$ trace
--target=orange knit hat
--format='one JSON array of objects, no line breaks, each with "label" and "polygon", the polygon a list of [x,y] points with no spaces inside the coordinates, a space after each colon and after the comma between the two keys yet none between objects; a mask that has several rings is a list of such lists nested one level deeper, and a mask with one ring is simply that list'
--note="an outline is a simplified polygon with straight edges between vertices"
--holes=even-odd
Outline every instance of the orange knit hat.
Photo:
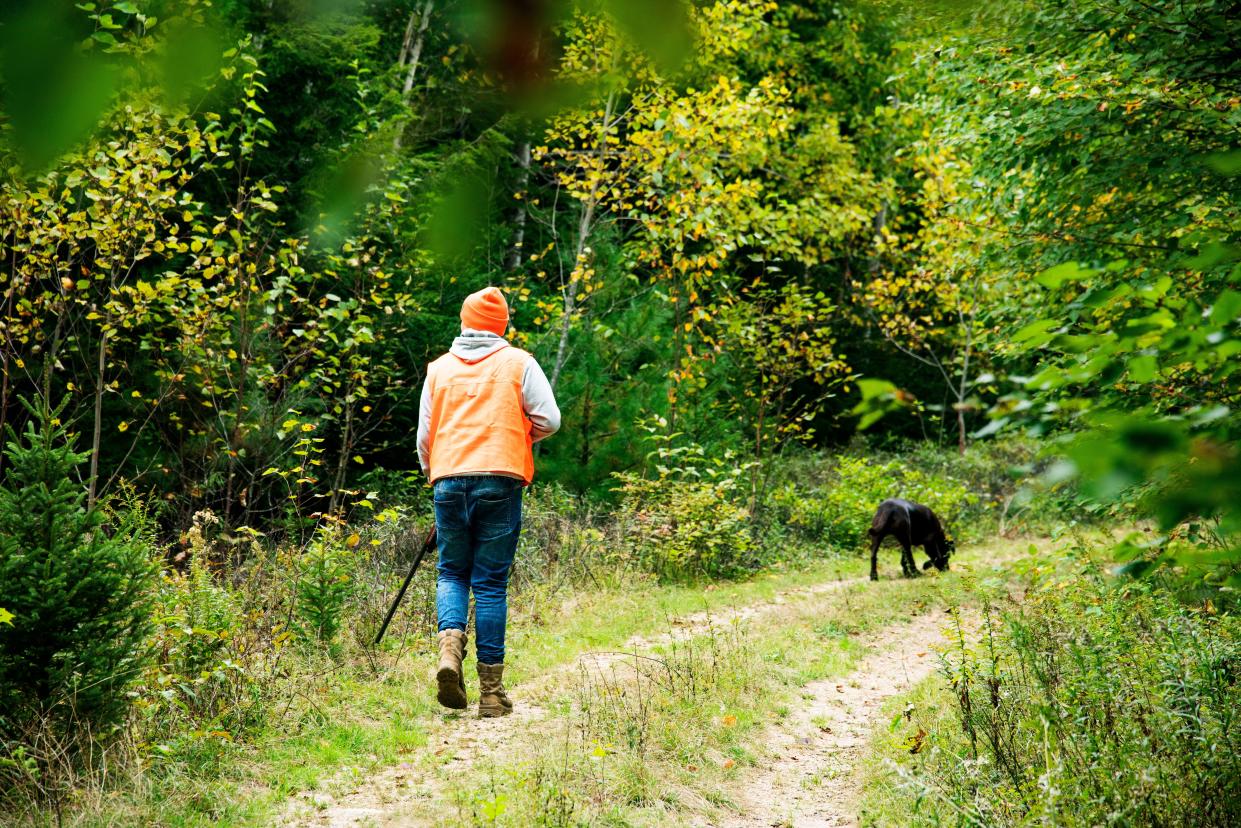
[{"label": "orange knit hat", "polygon": [[483,331],[488,331],[503,336],[509,322],[509,313],[506,301],[500,290],[494,287],[487,287],[468,296],[464,301],[461,309],[460,316],[463,327]]}]

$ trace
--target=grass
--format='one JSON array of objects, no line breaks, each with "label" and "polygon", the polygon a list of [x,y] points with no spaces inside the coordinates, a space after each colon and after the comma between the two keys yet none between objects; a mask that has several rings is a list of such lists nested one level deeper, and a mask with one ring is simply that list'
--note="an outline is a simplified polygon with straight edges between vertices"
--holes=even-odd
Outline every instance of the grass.
[{"label": "grass", "polygon": [[[864,759],[858,771],[861,782],[862,796],[858,808],[859,823],[867,828],[903,828],[915,823],[934,823],[939,813],[938,802],[920,799],[901,783],[901,772],[920,772],[929,761],[933,751],[946,751],[955,756],[964,756],[959,752],[967,747],[957,735],[960,729],[954,712],[956,703],[944,678],[936,674],[907,692],[888,699],[883,706],[877,726],[870,737]],[[911,754],[909,744],[919,731],[928,734],[918,754]],[[911,708],[911,714],[907,717],[903,712]]]},{"label": "grass", "polygon": [[739,625],[725,624],[659,647],[607,672],[584,672],[561,693],[556,721],[505,749],[510,762],[483,763],[456,780],[458,818],[463,824],[542,825],[592,824],[671,825],[718,818],[734,809],[732,790],[746,768],[763,759],[764,749],[758,740],[764,729],[801,703],[800,688],[813,680],[846,675],[867,652],[863,642],[869,633],[921,613],[970,601],[978,578],[960,570],[996,554],[1011,555],[1013,544],[994,544],[966,556],[966,566],[946,575],[914,581],[890,580],[878,586],[861,582],[834,592],[792,594],[768,615]]},{"label": "grass", "polygon": [[[289,714],[244,745],[212,744],[159,766],[137,765],[131,778],[107,786],[83,789],[65,823],[86,826],[109,826],[141,823],[167,826],[234,825],[269,825],[293,794],[349,779],[348,767],[363,775],[376,767],[392,764],[426,746],[428,735],[444,721],[430,682],[432,642],[419,636],[405,637],[398,619],[374,667],[350,654],[304,666],[312,679],[299,688]],[[519,695],[523,683],[588,651],[614,649],[635,635],[649,635],[666,627],[670,618],[768,600],[784,591],[839,577],[855,577],[863,571],[859,561],[827,560],[796,571],[766,572],[747,580],[712,586],[659,586],[652,582],[570,595],[531,590],[513,600],[509,632],[510,663],[509,684]],[[429,571],[421,575],[406,601],[428,601],[433,577]]]},{"label": "grass", "polygon": [[[1114,578],[1107,559],[1099,560],[1093,541],[1075,537],[1060,554],[1027,568],[1021,590],[982,615],[978,630],[946,652],[945,671],[890,702],[884,712],[892,724],[875,729],[862,769],[862,826],[942,825],[1177,825],[1235,826],[1241,814],[1239,744],[1236,718],[1241,692],[1236,665],[1241,663],[1241,631],[1235,615],[1205,603],[1188,605],[1157,583]],[[907,747],[920,731],[923,748],[914,754]]]},{"label": "grass", "polygon": [[[513,744],[510,754],[521,761],[478,764],[454,804],[463,823],[562,824],[567,815],[594,823],[668,824],[684,813],[713,814],[727,812],[737,772],[762,758],[754,737],[799,703],[796,689],[810,680],[847,673],[864,653],[859,636],[928,608],[966,600],[973,580],[964,570],[1020,546],[1003,543],[968,552],[949,575],[910,581],[896,578],[896,552],[884,549],[881,586],[863,582],[829,593],[811,593],[803,588],[829,580],[864,577],[867,563],[860,558],[821,560],[802,569],[763,573],[744,581],[707,585],[658,585],[648,580],[570,594],[531,588],[514,598],[510,620],[508,685],[520,705],[524,689],[585,652],[615,650],[635,635],[650,638],[668,630],[672,619],[706,611],[723,618],[728,608],[779,600],[778,623],[716,624],[710,633],[653,649],[658,669],[691,677],[692,692],[631,668],[609,675],[567,674],[563,686],[550,688],[545,704],[552,712],[552,741],[537,733],[534,743]],[[216,745],[211,764],[198,762],[192,751],[158,767],[137,766],[132,779],[84,791],[64,821],[73,825],[254,826],[278,823],[290,799],[300,792],[351,787],[380,768],[410,761],[423,773],[442,774],[442,759],[427,748],[432,738],[457,726],[435,705],[430,677],[432,641],[409,633],[414,611],[408,620],[402,615],[373,664],[366,663],[357,647],[297,667],[310,678],[299,686],[289,711],[245,745]],[[406,601],[429,602],[433,575],[422,573]]]}]

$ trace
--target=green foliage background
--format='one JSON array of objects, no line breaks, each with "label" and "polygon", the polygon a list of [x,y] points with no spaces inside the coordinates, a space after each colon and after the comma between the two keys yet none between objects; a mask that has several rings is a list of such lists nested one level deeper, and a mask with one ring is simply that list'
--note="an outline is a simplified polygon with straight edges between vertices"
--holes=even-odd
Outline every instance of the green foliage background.
[{"label": "green foliage background", "polygon": [[[23,0],[0,8],[0,430],[18,435],[0,461],[0,691],[22,696],[21,714],[5,713],[0,772],[37,784],[52,762],[16,738],[69,697],[84,722],[132,725],[141,761],[164,769],[208,766],[262,726],[289,676],[286,660],[344,659],[362,649],[427,507],[414,444],[424,366],[450,345],[464,296],[493,283],[510,297],[513,342],[532,351],[553,379],[565,427],[539,449],[520,590],[729,578],[856,548],[875,502],[898,493],[929,503],[959,538],[1101,520],[1149,529],[1113,545],[1117,579],[1146,578],[1133,604],[1085,585],[1017,623],[993,670],[1077,652],[1043,621],[1072,614],[1102,654],[1150,643],[1116,634],[1128,620],[1186,631],[1188,645],[1236,631],[1194,615],[1233,612],[1241,571],[1241,383],[1241,11],[1236,0],[926,3],[845,0],[555,3],[524,19],[474,0],[135,0],[52,4]],[[1025,681],[1016,697],[991,704],[1027,738],[1036,708],[1057,711],[1055,739],[1067,749],[1104,737],[1070,719],[1086,707],[1049,682]],[[1236,695],[1153,644],[1149,669],[1205,699],[1200,742],[1224,742],[1214,711]],[[1103,767],[1128,777],[1108,795],[1141,788],[1142,763],[1098,761],[1088,769],[1061,767],[1065,788]],[[1010,745],[1013,791],[1032,787],[1038,740]],[[1055,812],[1051,803],[1019,796],[977,805],[1023,819]],[[1076,662],[1064,669],[1088,697],[1104,675]],[[973,784],[947,766],[939,778],[958,792]],[[1096,803],[1075,803],[1073,817],[1094,825]],[[1005,724],[962,715],[962,731]],[[1128,730],[1109,761],[1143,741]]]}]

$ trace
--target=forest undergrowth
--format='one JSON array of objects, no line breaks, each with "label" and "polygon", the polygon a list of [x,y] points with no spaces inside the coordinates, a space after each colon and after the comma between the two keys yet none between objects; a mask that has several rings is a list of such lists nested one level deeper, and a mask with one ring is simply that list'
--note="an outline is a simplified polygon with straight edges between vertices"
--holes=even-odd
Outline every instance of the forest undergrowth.
[{"label": "forest undergrowth", "polygon": [[[309,788],[343,764],[372,764],[425,749],[426,720],[435,709],[425,674],[433,643],[433,565],[428,564],[415,580],[381,648],[370,642],[427,527],[425,515],[394,505],[380,509],[371,524],[355,529],[327,527],[304,549],[268,546],[254,533],[227,531],[206,512],[173,547],[145,546],[159,577],[149,583],[153,623],[144,641],[142,672],[126,685],[127,712],[106,738],[83,741],[75,729],[53,719],[28,723],[25,737],[6,744],[7,813],[38,824],[56,814],[86,825],[128,818],[175,824],[203,819],[250,822],[295,790]],[[732,482],[670,473],[660,498],[621,482],[620,506],[607,512],[550,487],[536,487],[527,497],[524,535],[514,569],[511,614],[512,680],[517,686],[584,651],[617,647],[633,634],[658,633],[669,618],[697,609],[745,604],[783,590],[860,568],[860,539],[868,507],[896,487],[936,505],[962,539],[978,538],[1008,501],[1015,478],[969,456],[921,451],[922,458],[938,457],[939,467],[916,467],[899,455],[868,452],[817,459],[807,456],[790,465],[790,480],[815,479],[818,487],[779,483],[762,518],[746,517],[742,532],[727,530],[718,515],[736,515],[745,496]],[[690,693],[697,704],[714,693],[712,680],[736,681],[740,671],[730,668]],[[1028,457],[1028,449],[1007,446],[995,455],[997,461]],[[686,511],[668,510],[668,492],[688,493],[674,501]],[[829,491],[848,491],[846,502],[826,496]]]},{"label": "forest undergrowth", "polygon": [[[1159,590],[1144,602],[1108,596],[1110,575],[1097,564],[1072,570],[1019,537],[1050,533],[1078,539],[1070,562],[1105,553],[1115,539],[1090,528],[1099,512],[1080,508],[1077,522],[1060,506],[1073,495],[1061,485],[1015,495],[1032,455],[1030,446],[999,444],[962,455],[920,448],[898,454],[860,448],[852,454],[792,458],[759,516],[746,515],[745,534],[719,531],[746,495],[735,479],[672,473],[663,482],[691,511],[669,511],[670,500],[621,481],[620,506],[606,511],[548,487],[536,487],[527,499],[526,529],[513,574],[511,684],[515,693],[587,653],[617,651],[636,636],[657,642],[688,612],[728,610],[771,599],[787,603],[769,624],[762,618],[715,625],[592,669],[589,659],[530,702],[549,712],[547,722],[510,735],[515,752],[473,761],[445,788],[431,784],[448,761],[434,739],[454,725],[437,712],[428,678],[434,632],[432,567],[417,577],[382,648],[369,643],[426,527],[423,516],[392,505],[361,529],[327,528],[304,550],[267,548],[255,534],[226,532],[206,513],[173,548],[147,547],[160,572],[152,594],[155,610],[143,674],[128,686],[129,712],[106,737],[88,733],[89,749],[62,741],[73,730],[43,721],[7,747],[5,813],[22,824],[272,824],[299,795],[323,806],[391,767],[409,768],[403,780],[425,776],[428,801],[471,824],[647,824],[725,818],[746,773],[766,760],[758,733],[797,704],[796,687],[825,676],[847,673],[863,652],[868,632],[914,614],[972,606],[984,608],[984,639],[965,635],[945,656],[945,676],[959,688],[960,721],[948,716],[950,695],[902,711],[873,741],[881,755],[928,752],[915,771],[895,763],[899,784],[872,770],[864,807],[898,822],[908,814],[955,824],[951,809],[928,806],[927,789],[988,815],[995,808],[1017,825],[1046,811],[1034,779],[1003,776],[985,787],[998,801],[979,803],[979,773],[1034,772],[1032,750],[1048,747],[1045,710],[1057,687],[1045,671],[1097,659],[1057,712],[1061,786],[1102,766],[1079,755],[1096,738],[1073,711],[1096,708],[1110,671],[1105,653],[1139,646],[1116,631],[1159,612],[1193,641],[1203,611]],[[861,539],[871,504],[895,489],[936,506],[965,550],[947,577],[846,586],[829,594],[805,587],[864,573]],[[1169,750],[1196,738],[1215,757],[1231,735],[1219,717],[1232,699],[1231,656],[1221,650],[1205,662],[1206,678],[1185,686],[1204,721],[1195,734],[1174,735],[1153,718],[1187,708],[1151,698],[1131,730],[1116,727],[1129,708],[1119,705],[1106,730],[1113,759],[1155,739]],[[1132,666],[1136,693],[1153,665],[1193,653],[1177,636],[1150,635],[1140,643],[1147,659]],[[1088,646],[1056,627],[1066,618],[1096,619],[1102,605],[1109,610]],[[1152,785],[1138,764],[1106,790],[1120,799]],[[1217,649],[1233,639],[1226,613],[1209,640]],[[1196,778],[1227,780],[1234,769],[1213,766]],[[885,549],[881,571],[896,577],[896,551]],[[996,675],[1020,667],[1022,682]],[[1211,782],[1199,794],[1223,801]]]},{"label": "forest undergrowth", "polygon": [[[901,694],[867,742],[860,775],[806,782],[807,797],[851,791],[865,822],[898,825],[1224,825],[1237,823],[1238,600],[1241,571],[1241,16],[1238,0],[916,3],[903,0],[575,0],[524,7],[467,0],[95,0],[80,3],[0,2],[0,822],[30,825],[271,825],[309,797],[318,820],[375,774],[424,779],[421,803],[446,803],[459,821],[521,825],[733,820],[749,798],[733,794],[774,758],[756,741],[787,723],[799,689],[881,659],[865,650],[923,603],[972,607],[980,626],[960,626],[936,678]],[[471,754],[468,791],[443,787],[451,736],[478,727],[441,715],[425,682],[435,626],[433,565],[424,565],[381,646],[372,639],[432,520],[417,444],[424,370],[461,332],[463,299],[490,286],[506,297],[508,340],[544,367],[563,427],[538,445],[511,591],[510,686],[533,695],[530,737],[559,733],[517,766]],[[885,548],[879,584],[852,585],[875,505],[897,494],[933,507],[959,545],[959,568],[906,584]],[[627,648],[630,666],[549,687],[584,656]],[[746,607],[745,624],[705,631],[684,619]],[[779,616],[815,643],[809,658],[761,619]],[[1007,559],[1034,544],[1027,560],[991,572],[992,551]]]}]

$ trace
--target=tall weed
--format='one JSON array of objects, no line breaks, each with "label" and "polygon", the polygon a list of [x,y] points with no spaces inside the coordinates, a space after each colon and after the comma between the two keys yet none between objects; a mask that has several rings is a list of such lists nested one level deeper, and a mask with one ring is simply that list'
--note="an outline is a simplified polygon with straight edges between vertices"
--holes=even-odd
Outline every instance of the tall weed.
[{"label": "tall weed", "polygon": [[1091,566],[1080,574],[1050,576],[1023,601],[1003,611],[987,609],[977,645],[963,631],[944,662],[957,714],[957,732],[932,735],[936,747],[926,766],[902,768],[906,783],[923,804],[918,815],[923,824],[1026,825],[1223,826],[1241,824],[1241,626],[1236,618],[1184,606],[1164,591],[1146,584],[1114,585]]}]

